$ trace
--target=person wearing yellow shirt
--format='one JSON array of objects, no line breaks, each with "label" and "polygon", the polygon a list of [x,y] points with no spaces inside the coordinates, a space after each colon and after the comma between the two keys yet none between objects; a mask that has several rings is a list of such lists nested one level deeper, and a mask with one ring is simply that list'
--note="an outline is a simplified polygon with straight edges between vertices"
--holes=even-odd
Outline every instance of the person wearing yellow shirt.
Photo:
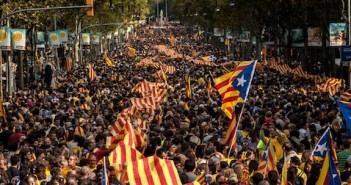
[{"label": "person wearing yellow shirt", "polygon": [[71,154],[68,159],[68,166],[64,167],[62,170],[62,176],[65,178],[68,172],[73,170],[78,169],[81,167],[77,166],[78,161],[78,157],[77,154]]},{"label": "person wearing yellow shirt", "polygon": [[304,171],[299,168],[299,167],[301,163],[300,159],[296,156],[294,156],[290,158],[290,166],[298,168],[297,169],[297,177],[301,177],[306,185],[307,182],[307,175]]},{"label": "person wearing yellow shirt", "polygon": [[273,124],[267,124],[263,125],[261,130],[260,131],[260,138],[264,143],[267,147],[270,141],[274,147],[275,151],[276,159],[278,162],[283,156],[283,149],[282,144],[288,141],[288,140],[284,133],[279,130],[275,128],[274,128]]}]

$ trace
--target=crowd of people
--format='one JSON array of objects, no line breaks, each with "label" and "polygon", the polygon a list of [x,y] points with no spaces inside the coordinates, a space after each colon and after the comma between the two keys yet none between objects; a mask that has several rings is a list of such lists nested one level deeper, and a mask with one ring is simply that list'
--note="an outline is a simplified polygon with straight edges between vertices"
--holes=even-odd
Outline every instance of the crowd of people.
[{"label": "crowd of people", "polygon": [[[315,85],[312,81],[283,74],[266,67],[255,72],[246,104],[235,108],[237,115],[243,111],[236,135],[236,147],[231,150],[224,142],[230,120],[226,116],[221,109],[222,100],[219,94],[208,86],[214,87],[212,80],[235,68],[234,64],[223,67],[225,52],[207,43],[208,39],[200,36],[194,37],[185,27],[177,25],[164,29],[150,29],[148,25],[137,28],[135,35],[126,43],[106,53],[114,63],[114,67],[108,67],[101,56],[94,61],[88,61],[93,65],[97,76],[95,80],[90,79],[86,65],[73,65],[72,69],[53,72],[53,78],[44,77],[24,89],[19,90],[3,99],[3,106],[6,114],[1,121],[0,146],[0,184],[44,184],[72,185],[79,184],[101,184],[103,176],[103,159],[111,152],[106,145],[106,137],[111,135],[110,128],[121,111],[131,105],[130,98],[141,97],[139,93],[131,91],[135,85],[144,80],[152,82],[165,82],[156,76],[157,68],[136,66],[140,59],[160,56],[159,62],[176,68],[175,73],[167,75],[167,98],[153,116],[143,113],[142,117],[147,123],[147,137],[145,146],[136,148],[146,157],[155,155],[161,158],[172,160],[176,167],[182,184],[193,183],[201,173],[206,173],[204,183],[214,185],[234,184],[273,185],[280,184],[284,155],[288,156],[290,160],[287,179],[290,185],[316,184],[323,163],[310,160],[311,152],[326,129],[330,128],[337,152],[339,173],[344,184],[351,183],[351,166],[350,133],[346,126],[335,102],[340,92],[334,97],[316,90]],[[269,138],[275,143],[276,168],[263,171],[259,169]],[[107,174],[109,184],[128,184],[121,179],[115,167],[107,160]],[[186,56],[200,57],[216,55],[215,65],[203,65],[189,61]],[[172,57],[156,49],[154,45],[164,45],[178,52],[180,56]],[[184,79],[185,74],[191,76],[191,97],[186,96],[187,83]],[[128,46],[136,49],[136,56],[128,56]],[[172,45],[168,39],[172,36],[178,40]],[[43,73],[50,73],[43,66]],[[307,92],[299,91],[303,87]],[[162,114],[162,119],[156,119]]]}]

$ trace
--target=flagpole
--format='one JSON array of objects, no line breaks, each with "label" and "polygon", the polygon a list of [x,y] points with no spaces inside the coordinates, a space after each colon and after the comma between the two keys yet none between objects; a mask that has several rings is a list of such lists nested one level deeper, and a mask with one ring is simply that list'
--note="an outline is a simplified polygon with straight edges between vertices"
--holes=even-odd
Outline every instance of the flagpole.
[{"label": "flagpole", "polygon": [[[234,139],[236,135],[239,123],[241,120],[242,115],[244,107],[245,107],[246,99],[245,97],[245,100],[242,106],[239,117],[237,121],[237,123],[234,134],[230,143],[230,149],[227,156],[228,156],[228,158],[230,157],[230,153],[231,153],[233,146],[232,148],[234,140]],[[233,109],[233,114],[235,114],[235,112]],[[232,119],[234,119],[233,117]]]},{"label": "flagpole", "polygon": [[[257,63],[257,61],[254,61],[255,63],[253,67],[253,71],[250,78],[251,80],[250,80],[248,85],[248,89],[246,93],[245,97],[240,113],[239,117],[237,121],[236,129],[233,137],[231,141],[229,153],[228,151],[228,159],[232,149],[232,145],[234,141],[234,139],[236,135],[239,123],[240,123],[244,107],[245,107],[247,99],[248,92],[250,91],[251,85],[252,79],[255,72],[255,68]],[[233,112],[235,115],[235,106],[234,108]]]},{"label": "flagpole", "polygon": [[[267,169],[269,156],[268,155],[269,151],[265,154],[267,155],[266,158],[265,170],[264,175],[265,177],[267,174]],[[272,137],[271,139],[271,136],[268,143],[268,147],[270,147]],[[270,150],[270,148],[267,149]]]},{"label": "flagpole", "polygon": [[335,167],[336,167],[334,163],[334,160],[332,159],[330,150],[326,151],[330,154],[328,154],[329,160],[329,173],[333,174],[332,175],[332,184],[335,185],[334,176],[333,171],[332,167],[331,169],[332,165]]}]

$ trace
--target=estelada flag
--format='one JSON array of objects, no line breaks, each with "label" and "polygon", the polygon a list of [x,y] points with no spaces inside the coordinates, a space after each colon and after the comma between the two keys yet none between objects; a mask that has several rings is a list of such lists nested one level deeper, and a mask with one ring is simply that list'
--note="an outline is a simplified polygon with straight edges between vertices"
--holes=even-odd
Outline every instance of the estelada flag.
[{"label": "estelada flag", "polygon": [[235,69],[234,71],[221,76],[214,79],[215,85],[218,91],[222,98],[222,110],[231,120],[233,117],[233,108],[238,104],[236,103],[241,103],[245,101],[249,91],[249,89],[254,72],[257,61],[246,61],[240,63]]}]

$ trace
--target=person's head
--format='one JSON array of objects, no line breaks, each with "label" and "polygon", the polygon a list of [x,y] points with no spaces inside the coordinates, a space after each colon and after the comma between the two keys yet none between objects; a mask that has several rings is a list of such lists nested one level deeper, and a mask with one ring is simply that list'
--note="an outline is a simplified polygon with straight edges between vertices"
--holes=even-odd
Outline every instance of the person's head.
[{"label": "person's head", "polygon": [[270,184],[271,185],[277,185],[279,181],[280,178],[278,172],[276,170],[272,170],[268,172],[268,180]]},{"label": "person's head", "polygon": [[114,182],[117,178],[117,176],[115,170],[113,166],[110,166],[106,169],[108,170],[108,174],[109,182]]},{"label": "person's head", "polygon": [[290,158],[290,166],[292,166],[299,167],[301,163],[301,160],[296,156],[294,156]]},{"label": "person's head", "polygon": [[294,182],[297,175],[297,167],[289,167],[287,174],[287,180],[290,182]]},{"label": "person's head", "polygon": [[28,176],[24,177],[23,182],[27,184],[28,185],[36,185],[37,177],[35,175],[29,174]]},{"label": "person's head", "polygon": [[343,147],[345,150],[349,150],[350,149],[350,145],[351,145],[349,140],[345,139],[344,141],[343,139]]},{"label": "person's head", "polygon": [[284,146],[285,151],[289,151],[293,150],[293,147],[291,143],[290,142],[286,142],[285,141]]},{"label": "person's head", "polygon": [[96,146],[96,142],[95,139],[90,139],[89,141],[88,148],[89,150],[93,150]]},{"label": "person's head", "polygon": [[251,178],[251,183],[252,181],[253,185],[258,185],[263,179],[263,175],[260,173],[254,173]]},{"label": "person's head", "polygon": [[5,170],[7,170],[8,166],[8,163],[6,159],[5,158],[1,158],[0,161],[0,169]]},{"label": "person's head", "polygon": [[18,155],[14,155],[12,156],[11,156],[10,160],[11,166],[14,166],[19,164],[20,160],[20,159]]},{"label": "person's head", "polygon": [[157,150],[156,154],[159,158],[163,159],[167,159],[167,155],[166,150],[165,150],[162,148],[161,148]]},{"label": "person's head", "polygon": [[97,159],[95,155],[91,154],[89,157],[89,167],[91,168],[95,168],[97,164]]},{"label": "person's head", "polygon": [[72,167],[70,168],[76,167],[76,165],[78,162],[78,158],[77,154],[71,154],[69,157],[68,162],[68,166]]},{"label": "person's head", "polygon": [[188,159],[185,161],[184,168],[186,172],[192,172],[195,168],[196,166],[195,161]]},{"label": "person's head", "polygon": [[26,149],[22,149],[20,153],[21,157],[21,162],[24,163],[28,162],[28,161],[32,160],[32,154],[30,150]]},{"label": "person's head", "polygon": [[44,140],[44,144],[46,148],[49,148],[52,144],[52,142],[50,138],[49,137],[45,137]]}]

